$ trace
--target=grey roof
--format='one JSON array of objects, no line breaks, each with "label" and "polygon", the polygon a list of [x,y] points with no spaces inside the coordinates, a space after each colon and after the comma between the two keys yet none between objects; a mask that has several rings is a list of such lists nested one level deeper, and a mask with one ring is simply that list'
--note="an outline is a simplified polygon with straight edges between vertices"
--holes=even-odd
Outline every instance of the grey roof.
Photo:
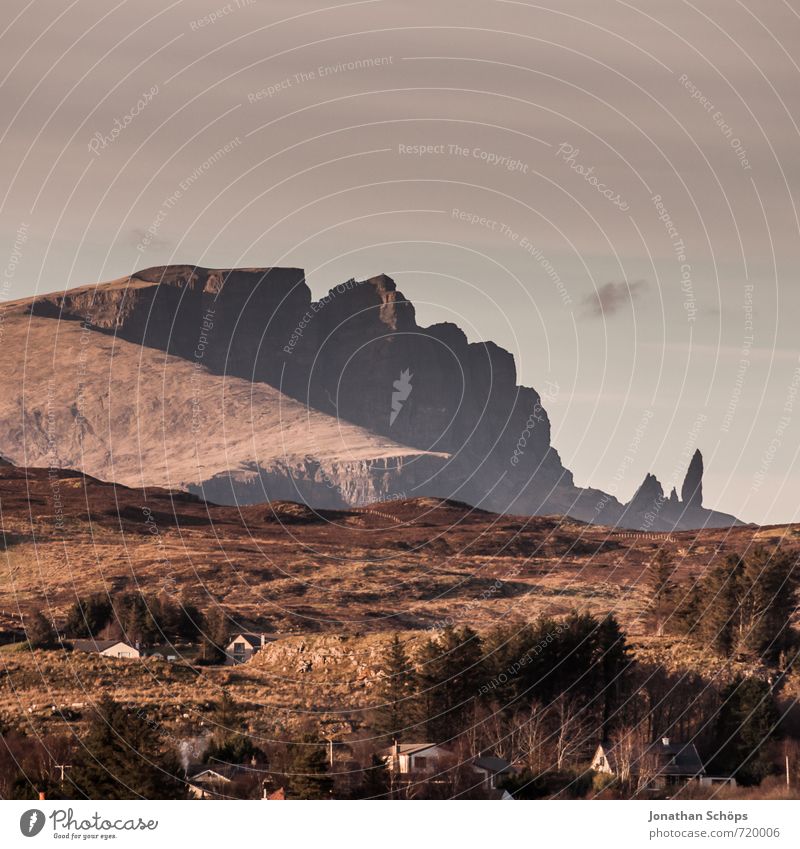
[{"label": "grey roof", "polygon": [[511,764],[504,759],[494,756],[481,756],[473,759],[473,765],[478,768],[496,774],[501,774],[507,772],[511,769]]},{"label": "grey roof", "polygon": [[666,775],[693,776],[705,773],[703,764],[694,743],[677,742],[666,744],[662,741],[652,744],[648,751],[658,757],[658,773]]},{"label": "grey roof", "polygon": [[[663,739],[650,744],[645,755],[655,758],[655,770],[658,775],[695,776],[705,774],[705,767],[693,742],[673,742],[665,743]],[[615,744],[609,742],[603,742],[601,746],[612,772],[617,772]],[[633,770],[636,771],[638,764],[633,763]]]}]

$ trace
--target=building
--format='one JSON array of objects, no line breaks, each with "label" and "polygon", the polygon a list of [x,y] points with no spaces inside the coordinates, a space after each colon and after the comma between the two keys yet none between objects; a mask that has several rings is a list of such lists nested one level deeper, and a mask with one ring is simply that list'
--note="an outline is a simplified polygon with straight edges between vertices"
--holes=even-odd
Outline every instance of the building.
[{"label": "building", "polygon": [[493,790],[497,789],[498,782],[503,778],[511,774],[513,770],[511,764],[505,759],[489,755],[482,755],[473,759],[471,766],[473,770],[479,777],[485,789],[489,790]]},{"label": "building", "polygon": [[621,745],[605,742],[599,745],[592,760],[591,769],[598,773],[616,776],[624,780],[634,780],[642,787],[661,788],[685,784],[691,782],[706,783],[706,771],[695,745],[690,742],[674,742],[668,737],[664,737],[638,752],[622,751]]},{"label": "building", "polygon": [[247,662],[259,651],[264,647],[267,641],[267,637],[263,634],[247,633],[239,633],[232,637],[225,651],[226,656],[225,665],[233,665]]},{"label": "building", "polygon": [[104,656],[110,657],[130,659],[139,658],[141,655],[139,649],[121,640],[113,640],[78,639],[71,642],[74,650],[100,654]]},{"label": "building", "polygon": [[420,776],[436,772],[444,759],[452,757],[449,751],[434,743],[411,743],[401,744],[395,741],[393,745],[381,751],[380,755],[390,770],[401,776],[415,775]]}]

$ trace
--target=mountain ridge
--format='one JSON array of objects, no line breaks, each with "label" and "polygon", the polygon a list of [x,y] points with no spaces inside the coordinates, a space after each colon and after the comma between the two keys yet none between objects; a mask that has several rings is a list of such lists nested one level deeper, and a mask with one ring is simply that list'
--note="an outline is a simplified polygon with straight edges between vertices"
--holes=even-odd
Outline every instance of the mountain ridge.
[{"label": "mountain ridge", "polygon": [[[315,302],[299,268],[209,269],[180,265],[145,269],[125,278],[9,303],[5,308],[32,321],[80,322],[81,344],[95,349],[98,337],[113,337],[112,349],[127,343],[163,356],[141,353],[149,365],[185,374],[178,361],[188,363],[205,384],[240,380],[254,387],[262,405],[275,405],[289,399],[334,421],[339,429],[357,426],[361,443],[368,433],[403,449],[390,456],[413,458],[399,472],[374,445],[370,469],[338,468],[332,455],[328,467],[315,467],[314,450],[301,455],[312,464],[300,470],[280,469],[280,475],[318,481],[309,489],[297,488],[301,496],[321,507],[339,507],[401,494],[451,497],[494,512],[520,514],[560,513],[593,523],[656,530],[736,524],[737,518],[702,507],[702,458],[691,467],[693,498],[685,504],[647,479],[627,505],[597,489],[578,487],[550,440],[550,421],[538,391],[518,384],[513,355],[491,341],[470,343],[462,330],[450,322],[419,326],[414,307],[386,274],[339,284]],[[258,467],[248,466],[239,432],[234,476],[217,467],[215,474],[194,484],[193,490],[212,500],[251,502],[271,494]],[[336,499],[318,489],[327,477],[336,480]],[[236,428],[247,430],[248,420],[240,403]],[[347,465],[348,437],[341,439],[339,459]],[[408,381],[401,399],[395,387],[404,374]],[[266,384],[280,394],[271,397],[258,387]],[[351,487],[346,478],[351,472],[361,482]],[[281,497],[291,497],[291,487],[281,489]],[[0,451],[14,456],[0,440]],[[404,476],[411,490],[396,479]],[[247,388],[235,383],[240,395]]]}]

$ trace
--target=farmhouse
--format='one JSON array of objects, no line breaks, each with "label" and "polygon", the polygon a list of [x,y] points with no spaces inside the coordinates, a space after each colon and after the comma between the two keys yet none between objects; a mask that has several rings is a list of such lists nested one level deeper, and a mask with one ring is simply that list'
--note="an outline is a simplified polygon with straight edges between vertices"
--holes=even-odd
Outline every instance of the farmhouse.
[{"label": "farmhouse", "polygon": [[599,744],[592,760],[591,769],[598,773],[617,776],[623,780],[636,779],[640,785],[652,788],[662,788],[682,785],[692,782],[704,784],[735,783],[733,778],[708,776],[694,743],[673,741],[668,737],[663,737],[636,754],[629,752],[623,753],[619,745],[607,742]]},{"label": "farmhouse", "polygon": [[393,745],[381,751],[380,755],[390,770],[402,776],[423,775],[435,772],[439,767],[443,759],[452,756],[449,751],[434,743],[411,743],[401,744],[395,741]]},{"label": "farmhouse", "polygon": [[97,653],[109,657],[124,658],[129,659],[141,657],[140,650],[124,641],[111,639],[109,640],[78,639],[72,641],[73,649],[91,653]]},{"label": "farmhouse", "polygon": [[246,633],[242,632],[233,636],[225,650],[226,657],[225,661],[225,665],[234,665],[247,662],[259,651],[266,645],[267,638],[265,634]]}]

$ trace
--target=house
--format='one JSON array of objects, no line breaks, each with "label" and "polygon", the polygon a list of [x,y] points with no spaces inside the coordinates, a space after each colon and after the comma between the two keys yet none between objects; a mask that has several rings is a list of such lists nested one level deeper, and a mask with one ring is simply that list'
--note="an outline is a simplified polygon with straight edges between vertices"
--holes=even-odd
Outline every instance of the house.
[{"label": "house", "polygon": [[113,640],[79,639],[72,641],[73,649],[91,653],[97,653],[109,657],[124,658],[128,659],[137,658],[141,656],[139,649],[121,640]]},{"label": "house", "polygon": [[246,633],[242,632],[233,636],[225,650],[226,657],[225,661],[225,665],[234,665],[247,662],[259,651],[263,648],[268,638],[264,634]]},{"label": "house", "polygon": [[226,764],[204,769],[188,777],[189,790],[195,798],[201,799],[216,798],[230,798],[230,794],[226,793],[239,773],[238,767]]},{"label": "house", "polygon": [[401,744],[395,741],[393,745],[381,751],[380,756],[390,769],[401,776],[420,775],[435,773],[443,760],[452,755],[449,751],[434,743],[411,743]]},{"label": "house", "polygon": [[598,773],[617,776],[625,779],[634,778],[646,786],[656,788],[686,784],[693,781],[700,783],[706,778],[705,768],[694,744],[690,742],[674,742],[668,737],[664,737],[636,753],[628,751],[624,757],[620,745],[607,742],[599,744],[592,760],[591,769]]},{"label": "house", "polygon": [[191,767],[188,771],[189,775],[187,780],[190,791],[194,797],[200,799],[233,798],[239,797],[237,785],[255,783],[261,786],[259,795],[267,799],[266,792],[268,773],[265,765],[258,765],[254,759],[248,764],[234,764],[218,762],[200,768],[195,765],[196,773]]},{"label": "house", "polygon": [[483,755],[474,758],[471,764],[473,771],[479,776],[484,787],[488,790],[495,790],[499,781],[503,778],[511,774],[513,770],[511,764],[503,758],[489,755]]}]

